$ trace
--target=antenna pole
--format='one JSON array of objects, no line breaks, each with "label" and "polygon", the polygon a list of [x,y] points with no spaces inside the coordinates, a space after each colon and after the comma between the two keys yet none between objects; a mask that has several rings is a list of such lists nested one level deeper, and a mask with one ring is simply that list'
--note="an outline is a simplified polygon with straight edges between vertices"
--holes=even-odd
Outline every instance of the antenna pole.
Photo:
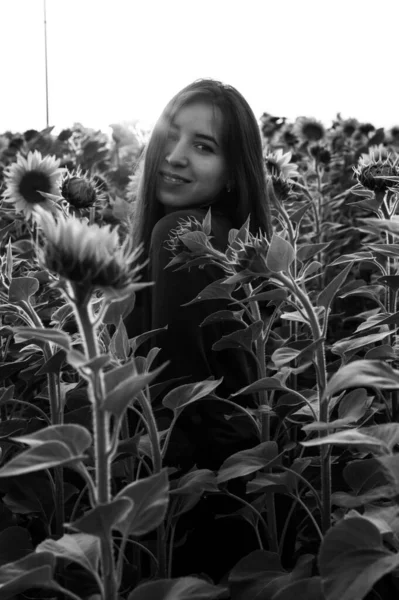
[{"label": "antenna pole", "polygon": [[49,109],[48,86],[48,68],[47,45],[47,30],[46,7],[46,0],[43,0],[44,23],[44,31],[45,53],[45,77],[46,99],[46,127],[49,128]]}]

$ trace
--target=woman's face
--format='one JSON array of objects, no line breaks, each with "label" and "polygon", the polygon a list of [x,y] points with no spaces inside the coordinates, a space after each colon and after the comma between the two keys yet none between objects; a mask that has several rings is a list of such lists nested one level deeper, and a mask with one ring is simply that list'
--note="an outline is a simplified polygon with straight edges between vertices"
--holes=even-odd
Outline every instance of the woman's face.
[{"label": "woman's face", "polygon": [[204,101],[196,101],[181,108],[172,120],[159,170],[156,191],[158,201],[169,208],[179,208],[189,206],[197,206],[210,203],[227,184],[227,167],[226,160],[221,148],[222,115],[219,109]]}]

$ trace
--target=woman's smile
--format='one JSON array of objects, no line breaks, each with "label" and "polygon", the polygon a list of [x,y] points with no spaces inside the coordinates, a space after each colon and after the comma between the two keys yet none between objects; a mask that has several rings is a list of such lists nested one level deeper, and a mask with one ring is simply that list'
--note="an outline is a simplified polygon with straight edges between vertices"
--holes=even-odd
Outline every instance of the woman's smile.
[{"label": "woman's smile", "polygon": [[160,171],[160,176],[163,182],[174,185],[181,185],[185,184],[190,183],[190,180],[182,176],[175,173],[164,171]]}]

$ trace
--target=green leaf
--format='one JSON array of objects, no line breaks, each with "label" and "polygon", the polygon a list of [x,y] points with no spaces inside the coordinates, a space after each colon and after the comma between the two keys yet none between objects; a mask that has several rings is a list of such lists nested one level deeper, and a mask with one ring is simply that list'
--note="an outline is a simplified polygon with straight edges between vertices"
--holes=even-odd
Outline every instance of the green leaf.
[{"label": "green leaf", "polygon": [[356,429],[352,429],[350,430],[337,432],[324,437],[300,442],[305,447],[317,446],[329,444],[342,445],[346,445],[365,446],[387,451],[388,449],[387,445],[381,440],[370,435],[367,435]]},{"label": "green leaf", "polygon": [[375,254],[383,256],[392,257],[394,258],[399,256],[399,244],[367,244],[367,247],[371,249]]},{"label": "green leaf", "polygon": [[354,508],[374,503],[394,499],[397,495],[397,488],[393,485],[383,485],[363,493],[355,495],[342,492],[336,492],[332,494],[332,502],[337,505],[347,508]]},{"label": "green leaf", "polygon": [[289,491],[289,482],[288,473],[257,473],[254,479],[248,482],[246,489],[248,494],[261,492],[286,493]]},{"label": "green leaf", "polygon": [[[278,585],[282,578],[287,573],[282,568],[278,554],[263,550],[256,550],[243,558],[235,565],[230,573],[228,581],[231,594],[234,600],[270,600],[275,592],[274,584]],[[274,592],[270,593],[272,587]]]},{"label": "green leaf", "polygon": [[363,427],[361,431],[368,435],[370,435],[382,441],[388,449],[389,452],[393,452],[396,445],[399,444],[399,423],[394,422],[392,423],[384,423],[376,425],[372,425],[367,427]]},{"label": "green leaf", "polygon": [[304,244],[298,246],[296,258],[302,262],[303,262],[313,257],[320,252],[321,252],[330,246],[331,242],[326,243]]},{"label": "green leaf", "polygon": [[15,332],[21,337],[25,339],[31,339],[43,341],[49,343],[53,343],[59,346],[68,352],[72,346],[72,341],[69,335],[62,331],[53,329],[39,328],[17,327],[19,328],[15,328]]},{"label": "green leaf", "polygon": [[365,330],[380,327],[387,324],[399,324],[399,311],[386,317],[387,313],[370,315],[365,322],[361,323],[357,328],[355,333],[364,332]]},{"label": "green leaf", "polygon": [[196,469],[182,476],[177,483],[177,487],[170,491],[171,494],[186,495],[201,493],[205,491],[212,492],[218,492],[216,477],[216,474],[212,471],[208,469]]},{"label": "green leaf", "polygon": [[353,262],[367,260],[372,260],[374,255],[370,252],[362,251],[357,253],[342,255],[340,256],[331,263],[330,262],[330,266],[335,266],[340,264],[344,264],[349,262]]},{"label": "green leaf", "polygon": [[89,535],[105,539],[109,537],[111,530],[117,528],[118,523],[128,515],[132,508],[132,501],[126,497],[119,497],[106,504],[101,504],[87,512],[81,517],[72,523],[66,525]]},{"label": "green leaf", "polygon": [[107,309],[105,314],[102,320],[106,324],[111,324],[117,326],[121,319],[123,319],[134,309],[136,294],[133,290],[129,296],[114,300]]},{"label": "green leaf", "polygon": [[327,286],[319,295],[317,299],[317,305],[324,307],[327,312],[336,294],[341,286],[345,281],[349,272],[351,269],[354,263],[350,262]]},{"label": "green leaf", "polygon": [[97,372],[103,368],[111,362],[111,357],[107,354],[103,354],[99,355],[92,359],[87,359],[84,354],[74,349],[67,352],[66,357],[67,361],[71,366],[80,371],[82,375],[87,377],[87,371]]},{"label": "green leaf", "polygon": [[362,348],[368,345],[382,340],[386,338],[391,335],[391,331],[384,331],[384,332],[372,334],[355,338],[341,340],[332,345],[331,350],[334,354],[344,355],[357,349]]},{"label": "green leaf", "polygon": [[46,374],[51,373],[59,373],[64,362],[66,357],[66,352],[62,349],[60,349],[48,359],[36,374],[36,377]]},{"label": "green leaf", "polygon": [[370,299],[374,301],[378,304],[382,293],[385,287],[381,285],[370,285],[372,284],[363,285],[359,282],[355,282],[350,282],[349,286],[351,286],[348,291],[344,291],[337,296],[340,298],[345,298],[353,296],[358,296]]},{"label": "green leaf", "polygon": [[222,382],[222,378],[218,380],[205,380],[200,382],[182,385],[170,391],[165,397],[162,402],[163,406],[172,410],[177,415],[188,405],[211,394],[215,389]]},{"label": "green leaf", "polygon": [[344,389],[358,387],[372,387],[378,389],[399,389],[399,372],[393,369],[386,363],[382,361],[370,360],[357,360],[341,367],[331,378],[327,386],[325,396],[331,396]]},{"label": "green leaf", "polygon": [[224,279],[220,279],[211,283],[202,290],[194,299],[189,302],[182,305],[183,306],[188,306],[195,303],[202,301],[208,300],[227,299],[233,301],[234,299],[231,294],[235,287],[235,284],[223,284]]},{"label": "green leaf", "polygon": [[367,391],[363,388],[358,388],[344,395],[339,404],[338,411],[339,419],[344,420],[348,423],[355,423],[361,419],[365,414],[373,399],[367,395]]},{"label": "green leaf", "polygon": [[371,227],[379,232],[383,231],[391,233],[395,235],[399,235],[399,221],[391,219],[369,218],[362,218],[361,221],[367,224],[373,226]]},{"label": "green leaf", "polygon": [[263,328],[263,321],[256,321],[244,329],[240,329],[222,337],[219,341],[213,344],[212,348],[214,351],[218,351],[230,348],[243,348],[249,352],[253,352],[253,344],[255,340],[257,340],[261,333]]},{"label": "green leaf", "polygon": [[273,272],[284,272],[288,271],[290,266],[295,258],[295,253],[294,249],[289,242],[276,234],[273,235],[266,259],[266,265],[269,270]]},{"label": "green leaf", "polygon": [[139,392],[145,388],[152,380],[156,378],[165,367],[167,364],[166,362],[157,369],[149,373],[139,374],[134,374],[123,380],[111,391],[107,392],[107,396],[103,404],[104,409],[110,412],[116,416],[122,415],[126,409],[133,401]]},{"label": "green leaf", "polygon": [[8,563],[0,567],[0,594],[1,600],[15,599],[16,595],[32,588],[51,588],[58,585],[53,581],[52,577],[55,565],[55,558],[50,552],[38,554],[31,554],[15,562]]},{"label": "green leaf", "polygon": [[182,577],[177,579],[161,579],[156,581],[144,583],[140,585],[128,596],[128,600],[211,600],[226,597],[226,588],[211,584],[204,580],[192,577]]},{"label": "green leaf", "polygon": [[280,380],[274,377],[267,377],[258,380],[230,395],[230,397],[247,394],[251,394],[257,392],[270,389],[271,390],[276,390],[274,389],[283,390],[289,390],[281,384]]},{"label": "green leaf", "polygon": [[169,485],[167,470],[163,469],[161,472],[131,483],[118,493],[117,498],[128,498],[132,503],[131,508],[115,526],[122,534],[138,536],[143,535],[151,531],[160,525],[163,521],[165,517],[168,505]]},{"label": "green leaf", "polygon": [[274,351],[271,357],[271,359],[278,370],[282,366],[287,364],[296,359],[301,352],[301,350],[287,347],[281,347]]},{"label": "green leaf", "polygon": [[324,600],[324,597],[321,578],[316,576],[316,577],[305,578],[300,580],[294,581],[283,587],[275,594],[273,595],[272,600],[294,600]]},{"label": "green leaf", "polygon": [[29,445],[31,447],[37,447],[48,442],[61,442],[67,446],[72,454],[77,455],[81,455],[85,450],[91,446],[92,440],[91,434],[83,426],[76,424],[65,424],[63,425],[52,425],[28,435],[21,436],[14,438],[15,441]]},{"label": "green leaf", "polygon": [[372,348],[366,352],[364,358],[368,360],[396,360],[396,355],[395,351],[391,345],[385,344],[380,345]]},{"label": "green leaf", "polygon": [[135,353],[140,346],[148,340],[150,339],[161,332],[167,330],[168,326],[166,324],[166,326],[149,331],[148,331],[129,340],[130,345],[132,349],[133,353]]},{"label": "green leaf", "polygon": [[323,268],[323,264],[317,261],[313,261],[309,263],[308,263],[301,273],[300,272],[301,279],[305,280],[321,269]]},{"label": "green leaf", "polygon": [[211,208],[210,206],[207,212],[207,213],[202,222],[202,227],[206,235],[209,236],[211,235],[211,222],[212,224],[211,217]]},{"label": "green leaf", "polygon": [[278,304],[286,300],[288,296],[288,291],[283,288],[279,288],[253,295],[243,299],[242,302],[251,302],[255,301],[260,302],[269,301],[269,304]]},{"label": "green leaf", "polygon": [[377,458],[373,457],[374,458],[363,458],[349,462],[344,468],[342,473],[345,481],[356,493],[360,493],[388,483],[388,480]]},{"label": "green leaf", "polygon": [[80,533],[76,534],[65,534],[59,540],[47,539],[40,543],[36,548],[36,552],[51,552],[54,556],[78,563],[87,570],[92,573],[97,573],[100,556],[100,546],[98,537],[92,536],[86,533]]},{"label": "green leaf", "polygon": [[238,250],[241,248],[240,241],[246,243],[248,242],[249,236],[250,214],[239,230],[233,228],[229,232],[228,236],[228,240],[229,244],[233,250]]},{"label": "green leaf", "polygon": [[177,487],[169,492],[177,497],[172,505],[173,509],[172,518],[176,519],[183,514],[191,510],[199,501],[204,492],[219,492],[216,481],[216,474],[208,469],[198,469],[194,466],[192,471],[184,475],[179,480],[176,485]]},{"label": "green leaf", "polygon": [[397,492],[399,493],[399,454],[397,453],[392,455],[386,456],[380,456],[376,457],[377,459],[383,467],[389,478],[393,482],[396,487]]},{"label": "green leaf", "polygon": [[20,559],[33,551],[33,547],[30,534],[26,528],[18,526],[10,526],[0,532],[0,566]]},{"label": "green leaf", "polygon": [[201,253],[205,253],[209,251],[209,246],[208,237],[205,232],[199,231],[190,231],[179,236],[179,238],[188,249],[192,252]]},{"label": "green leaf", "polygon": [[290,221],[295,224],[299,224],[302,219],[311,206],[311,205],[310,201],[298,209],[292,214],[290,216]]},{"label": "green leaf", "polygon": [[125,380],[132,376],[137,374],[134,360],[130,360],[130,361],[123,365],[112,369],[104,373],[104,381],[106,394],[107,396],[112,393],[115,388]]},{"label": "green leaf", "polygon": [[281,457],[277,459],[278,453],[278,446],[274,441],[264,442],[253,448],[238,452],[227,458],[221,466],[217,478],[218,484],[253,473],[272,463],[274,465],[281,461]]},{"label": "green leaf", "polygon": [[21,277],[17,278],[13,278],[10,285],[9,292],[9,301],[12,303],[17,303],[22,301],[29,302],[31,297],[39,290],[39,282],[36,278],[32,277]]},{"label": "green leaf", "polygon": [[241,323],[245,323],[242,318],[242,316],[245,311],[243,309],[239,311],[221,310],[213,313],[205,318],[200,325],[201,328],[206,325],[211,324],[217,323],[223,321],[232,321]]},{"label": "green leaf", "polygon": [[17,476],[28,473],[39,471],[82,460],[85,456],[77,456],[72,455],[69,448],[62,442],[47,442],[37,447],[31,448],[17,455],[7,463],[0,469],[0,478],[6,477]]},{"label": "green leaf", "polygon": [[360,517],[342,519],[338,524],[328,531],[321,545],[319,556],[319,568],[326,600],[363,600],[377,581],[399,567],[399,554],[392,553],[384,548],[378,528],[367,519]]},{"label": "green leaf", "polygon": [[130,347],[126,328],[123,321],[121,316],[119,323],[113,336],[110,343],[110,350],[115,357],[120,360],[125,362],[128,358]]}]

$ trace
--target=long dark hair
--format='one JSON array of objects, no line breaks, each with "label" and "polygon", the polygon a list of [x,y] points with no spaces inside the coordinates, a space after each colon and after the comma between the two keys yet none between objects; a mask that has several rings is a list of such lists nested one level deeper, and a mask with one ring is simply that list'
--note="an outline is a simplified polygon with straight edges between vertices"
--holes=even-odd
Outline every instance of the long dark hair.
[{"label": "long dark hair", "polygon": [[220,109],[223,118],[221,143],[228,168],[228,177],[231,187],[230,193],[224,193],[217,203],[217,207],[229,218],[233,227],[240,228],[250,214],[250,228],[254,234],[260,230],[271,238],[271,222],[270,209],[267,202],[265,174],[263,163],[260,129],[252,110],[243,96],[233,87],[211,79],[200,79],[187,86],[173,97],[166,107],[157,122],[141,158],[144,162],[142,174],[138,187],[137,196],[132,225],[135,243],[143,243],[144,255],[148,255],[152,230],[156,223],[165,213],[164,206],[156,199],[156,185],[158,173],[163,157],[163,151],[170,124],[179,109],[184,106],[199,100],[206,101]]}]

